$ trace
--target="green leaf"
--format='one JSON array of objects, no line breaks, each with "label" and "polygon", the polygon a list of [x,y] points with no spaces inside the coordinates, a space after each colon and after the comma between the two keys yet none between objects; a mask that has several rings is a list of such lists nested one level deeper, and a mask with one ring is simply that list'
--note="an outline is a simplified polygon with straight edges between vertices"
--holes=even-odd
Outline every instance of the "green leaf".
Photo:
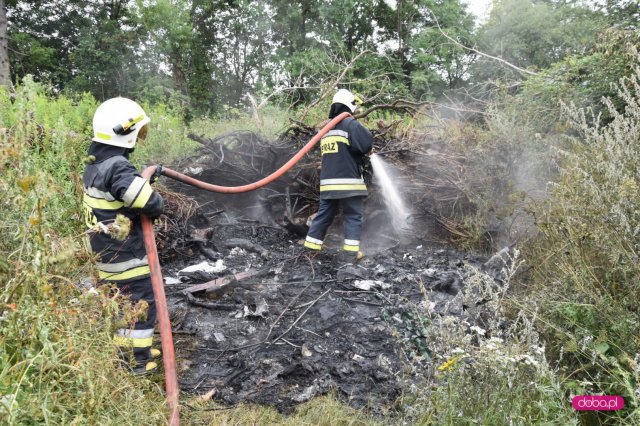
[{"label": "green leaf", "polygon": [[596,349],[599,353],[605,355],[608,350],[611,347],[605,342],[601,342],[596,345]]}]

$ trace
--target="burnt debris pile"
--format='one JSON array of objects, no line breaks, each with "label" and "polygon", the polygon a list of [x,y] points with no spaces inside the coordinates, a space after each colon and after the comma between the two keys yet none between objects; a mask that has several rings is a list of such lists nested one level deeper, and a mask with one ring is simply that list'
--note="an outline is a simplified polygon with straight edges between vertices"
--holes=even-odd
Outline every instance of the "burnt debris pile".
[{"label": "burnt debris pile", "polygon": [[[334,389],[354,406],[382,410],[394,405],[406,381],[416,383],[428,379],[441,356],[429,341],[429,326],[440,317],[451,317],[482,327],[482,307],[466,305],[463,291],[471,270],[484,268],[482,259],[438,245],[433,229],[439,222],[415,200],[433,200],[428,189],[419,192],[416,174],[408,179],[414,215],[411,231],[399,234],[389,227],[387,214],[374,187],[368,202],[362,246],[367,257],[356,265],[342,263],[339,254],[342,243],[340,223],[334,223],[325,241],[325,249],[319,254],[305,252],[301,244],[308,216],[317,208],[317,178],[319,162],[313,151],[286,178],[252,193],[235,195],[213,194],[171,182],[169,187],[179,195],[167,202],[169,211],[158,226],[160,248],[179,363],[181,389],[201,394],[212,392],[214,400],[230,404],[249,402],[272,405],[286,412],[296,404]],[[239,185],[260,179],[279,167],[308,139],[308,134],[293,132],[288,140],[272,145],[251,134],[235,134],[211,140],[199,138],[203,146],[200,155],[184,161],[180,171],[215,184]],[[400,172],[417,165],[402,158],[412,158],[409,151],[393,155]]]},{"label": "burnt debris pile", "polygon": [[[460,292],[468,272],[467,266],[480,266],[480,261],[451,250],[433,247],[400,245],[371,254],[358,265],[343,265],[332,250],[317,256],[308,255],[289,235],[274,228],[253,228],[247,224],[215,224],[211,236],[219,257],[216,261],[201,258],[192,261],[191,267],[183,268],[183,264],[165,268],[172,318],[179,350],[181,386],[186,391],[202,393],[215,389],[215,399],[230,404],[245,401],[273,405],[284,411],[296,404],[333,389],[346,397],[354,406],[387,407],[398,397],[404,380],[425,380],[435,355],[430,347],[427,332],[431,318],[444,315],[462,319],[468,317]],[[198,284],[241,273],[238,278],[218,280],[207,287]],[[422,366],[422,374],[406,373],[415,366]]]}]

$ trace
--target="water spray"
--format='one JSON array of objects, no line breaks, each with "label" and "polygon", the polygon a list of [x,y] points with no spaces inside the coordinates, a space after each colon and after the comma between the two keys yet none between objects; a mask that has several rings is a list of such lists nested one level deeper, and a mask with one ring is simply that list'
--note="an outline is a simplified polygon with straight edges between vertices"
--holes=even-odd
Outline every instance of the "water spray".
[{"label": "water spray", "polygon": [[390,165],[382,159],[380,155],[375,153],[370,156],[374,179],[379,185],[381,189],[384,201],[391,218],[391,223],[395,231],[399,235],[407,234],[410,230],[409,221],[411,215],[409,210],[402,199],[396,185],[397,179],[394,178]]}]

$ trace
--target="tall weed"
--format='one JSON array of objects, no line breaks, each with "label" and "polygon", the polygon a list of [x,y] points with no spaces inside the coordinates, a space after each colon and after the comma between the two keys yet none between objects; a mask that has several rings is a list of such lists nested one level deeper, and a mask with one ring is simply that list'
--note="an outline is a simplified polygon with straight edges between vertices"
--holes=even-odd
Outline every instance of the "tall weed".
[{"label": "tall weed", "polygon": [[533,325],[535,316],[521,311],[513,320],[507,318],[507,293],[517,270],[523,265],[516,250],[502,271],[503,285],[497,285],[494,279],[476,268],[469,266],[463,289],[452,302],[468,307],[462,318],[449,315],[432,315],[426,338],[432,352],[439,354],[430,367],[430,376],[434,378],[427,389],[418,390],[404,401],[409,422],[419,424],[481,424],[485,425],[522,424],[576,424],[576,419],[569,402],[563,395],[557,375],[546,359],[544,344]]},{"label": "tall weed", "polygon": [[453,182],[460,195],[469,200],[472,209],[457,209],[457,215],[453,218],[463,226],[463,237],[456,242],[466,247],[491,251],[530,237],[534,228],[532,216],[528,213],[528,205],[546,198],[546,182],[556,173],[551,148],[559,145],[558,135],[537,133],[536,123],[511,104],[513,96],[504,95],[495,100],[486,113],[484,125],[455,121],[448,121],[441,136],[446,144],[445,155],[462,159],[450,166],[460,171]]},{"label": "tall weed", "polygon": [[554,355],[564,368],[570,393],[598,393],[622,395],[626,401],[624,411],[600,414],[600,420],[640,422],[638,399],[640,395],[640,350],[638,304],[640,293],[640,242],[640,199],[637,194],[640,187],[640,68],[636,67],[636,74],[621,81],[618,96],[624,103],[623,113],[609,99],[604,102],[609,120],[607,125],[601,125],[598,117],[590,117],[588,111],[565,105],[564,110],[577,134],[572,140],[569,148],[561,153],[563,157],[560,179],[550,187],[550,198],[537,219],[542,236],[529,254],[534,267],[532,271],[535,284],[534,303],[540,306],[547,337],[555,343]]},{"label": "tall weed", "polygon": [[4,91],[0,91],[0,234],[0,374],[0,422],[7,424],[106,424],[161,423],[164,418],[163,398],[157,387],[149,381],[135,379],[116,365],[116,352],[111,343],[112,330],[122,311],[117,299],[101,291],[83,292],[76,284],[82,277],[91,276],[91,256],[82,243],[83,227],[80,215],[82,161],[90,138],[91,118],[97,104],[89,95],[73,99],[48,96],[44,87],[25,77],[14,100]]}]

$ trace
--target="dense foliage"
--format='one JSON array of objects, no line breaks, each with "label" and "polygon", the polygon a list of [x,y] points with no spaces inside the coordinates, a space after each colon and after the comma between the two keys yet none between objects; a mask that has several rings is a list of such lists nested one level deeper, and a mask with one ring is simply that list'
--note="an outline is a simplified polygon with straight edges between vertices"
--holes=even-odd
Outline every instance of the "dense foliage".
[{"label": "dense foliage", "polygon": [[351,71],[341,78],[347,83],[363,79],[373,81],[374,88],[386,86],[389,93],[434,96],[446,88],[460,86],[471,58],[468,52],[447,42],[435,29],[435,15],[442,27],[466,45],[473,45],[473,20],[459,0],[442,3],[437,1],[399,2],[396,11],[383,1],[365,0],[284,2],[228,1],[207,2],[196,0],[172,1],[102,1],[90,3],[74,0],[50,0],[41,2],[10,1],[8,5],[10,57],[13,81],[32,73],[38,80],[50,82],[57,90],[88,91],[101,100],[118,94],[155,101],[171,98],[182,99],[191,108],[201,111],[217,111],[224,105],[237,105],[247,93],[268,94],[280,88],[295,102],[304,102],[314,95],[322,82],[336,78],[343,65],[358,57]]}]

